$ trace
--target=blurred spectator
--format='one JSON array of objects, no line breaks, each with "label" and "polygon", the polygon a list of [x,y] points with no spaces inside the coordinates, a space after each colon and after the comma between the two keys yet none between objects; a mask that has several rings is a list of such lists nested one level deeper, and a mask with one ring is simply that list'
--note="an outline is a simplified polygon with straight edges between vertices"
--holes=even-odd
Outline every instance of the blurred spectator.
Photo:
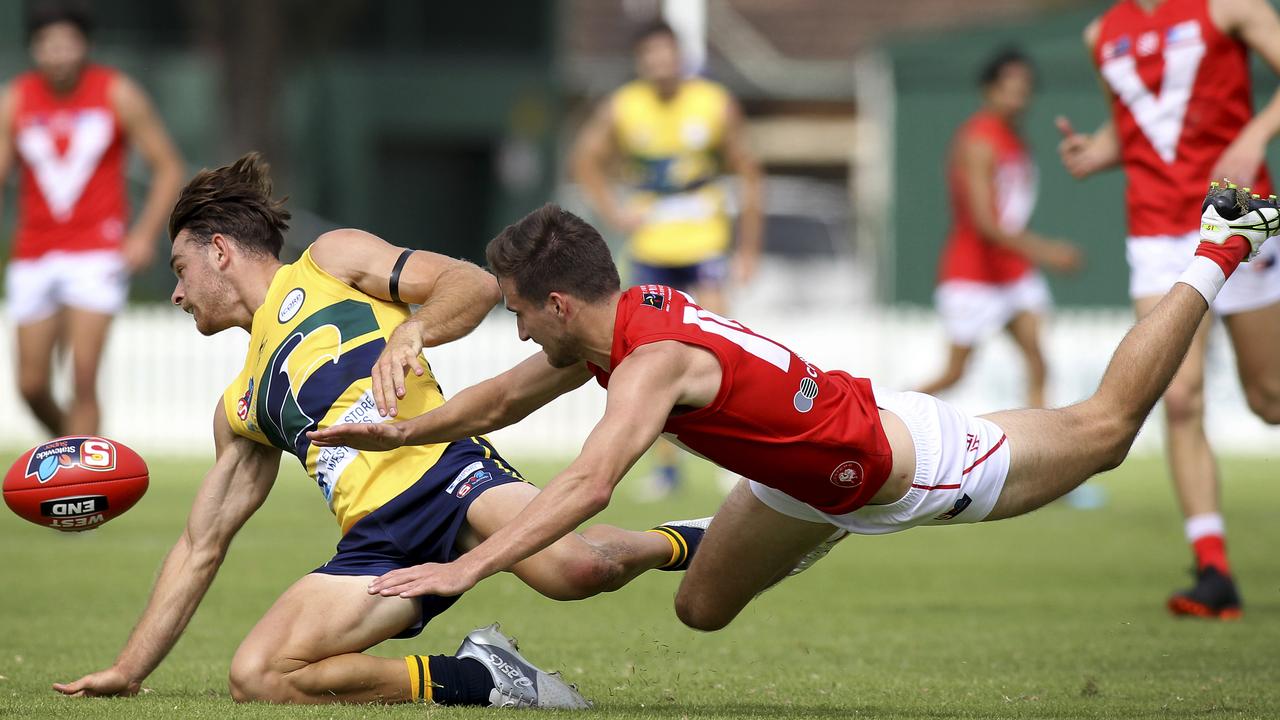
[{"label": "blurred spectator", "polygon": [[[20,169],[19,218],[6,279],[8,312],[17,329],[17,381],[22,398],[51,435],[97,434],[100,414],[95,381],[108,328],[127,300],[128,276],[149,266],[154,260],[157,240],[182,180],[183,164],[149,98],[131,79],[114,69],[88,61],[90,19],[73,7],[48,5],[35,8],[28,17],[28,45],[34,69],[15,78],[0,94],[0,178],[7,176],[16,159]],[[150,167],[153,180],[143,208],[129,227],[125,173],[126,145],[135,146]],[[73,374],[71,406],[64,410],[52,399],[50,378],[54,349],[60,346],[71,351]]]}]

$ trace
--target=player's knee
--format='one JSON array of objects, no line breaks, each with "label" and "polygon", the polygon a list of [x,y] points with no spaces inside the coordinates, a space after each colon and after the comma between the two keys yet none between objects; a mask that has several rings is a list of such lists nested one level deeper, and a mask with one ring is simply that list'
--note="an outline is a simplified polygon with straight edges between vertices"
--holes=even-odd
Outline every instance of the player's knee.
[{"label": "player's knee", "polygon": [[680,621],[691,629],[709,632],[721,630],[729,624],[736,615],[737,611],[728,610],[690,592],[681,591],[677,593],[675,601],[675,612]]},{"label": "player's knee", "polygon": [[229,674],[229,687],[232,698],[237,702],[289,703],[295,700],[296,694],[284,674],[273,668],[270,659],[253,653],[239,652],[233,659]]},{"label": "player's knee", "polygon": [[617,589],[616,582],[621,574],[621,569],[616,562],[596,552],[577,553],[562,563],[561,572],[566,597],[558,599],[574,600],[589,597],[599,593]]},{"label": "player's knee", "polygon": [[50,395],[50,389],[47,376],[32,375],[20,375],[17,382],[19,394],[28,405],[35,405],[47,399]]},{"label": "player's knee", "polygon": [[1163,397],[1166,415],[1171,425],[1180,425],[1201,422],[1204,410],[1204,400],[1202,387],[1183,387],[1175,385],[1170,387]]},{"label": "player's knee", "polygon": [[1280,380],[1269,382],[1254,382],[1245,388],[1246,399],[1251,410],[1254,414],[1265,422],[1272,425],[1280,425]]}]

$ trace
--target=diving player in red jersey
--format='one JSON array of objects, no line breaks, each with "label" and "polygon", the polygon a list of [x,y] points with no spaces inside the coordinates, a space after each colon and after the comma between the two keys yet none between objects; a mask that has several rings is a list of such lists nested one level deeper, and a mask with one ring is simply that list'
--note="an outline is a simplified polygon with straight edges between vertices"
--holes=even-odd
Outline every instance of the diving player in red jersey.
[{"label": "diving player in red jersey", "polygon": [[928,395],[886,391],[841,371],[823,371],[776,342],[704,309],[665,285],[622,289],[606,243],[591,225],[554,205],[544,206],[503,231],[487,247],[487,256],[523,340],[533,339],[543,350],[506,373],[462,391],[436,409],[401,423],[335,425],[307,435],[315,444],[381,450],[486,432],[509,425],[594,377],[608,389],[607,408],[575,461],[548,484],[513,521],[453,563],[420,565],[387,573],[370,586],[381,595],[456,594],[530,555],[608,506],[616,485],[640,455],[664,432],[694,452],[744,476],[709,524],[676,598],[676,613],[690,627],[711,631],[726,626],[754,596],[845,533],[882,534],[922,524],[952,524],[1006,518],[1032,511],[1123,460],[1142,423],[1171,379],[1205,312],[1226,279],[1269,236],[1280,232],[1280,209],[1273,203],[1239,204],[1235,190],[1218,192],[1206,199],[1205,238],[1175,288],[1122,340],[1094,396],[1059,410],[1026,409],[971,417]]},{"label": "diving player in red jersey", "polygon": [[1006,329],[1027,362],[1027,407],[1043,407],[1047,372],[1040,346],[1040,327],[1051,302],[1048,285],[1035,265],[1066,273],[1078,269],[1082,258],[1076,246],[1033,233],[1027,226],[1036,202],[1038,172],[1017,127],[1029,104],[1034,84],[1034,70],[1027,56],[1015,48],[1001,50],[985,63],[979,79],[984,101],[982,108],[967,120],[957,132],[948,155],[948,178],[953,222],[940,263],[935,302],[949,341],[947,365],[941,374],[918,389],[922,393],[934,395],[959,383],[976,343]]},{"label": "diving player in red jersey", "polygon": [[[1267,0],[1127,0],[1117,3],[1085,29],[1084,38],[1111,104],[1112,118],[1091,135],[1077,134],[1065,118],[1057,120],[1064,137],[1058,150],[1070,174],[1079,179],[1119,164],[1125,171],[1131,295],[1138,318],[1147,315],[1167,293],[1196,247],[1198,221],[1193,205],[1205,181],[1226,177],[1264,196],[1274,191],[1263,160],[1267,143],[1280,131],[1280,94],[1273,97],[1257,115],[1252,110],[1248,51],[1256,51],[1274,71],[1280,72],[1280,19]],[[1184,363],[1164,396],[1170,469],[1185,521],[1185,532],[1196,559],[1196,585],[1171,595],[1167,605],[1174,614],[1229,618],[1239,617],[1241,605],[1227,560],[1217,466],[1204,429],[1204,366],[1210,320],[1203,322]],[[1267,423],[1280,424],[1280,251],[1275,240],[1265,247],[1261,258],[1231,278],[1211,310],[1223,319],[1236,352],[1238,374],[1251,410]]]},{"label": "diving player in red jersey", "polygon": [[[0,182],[16,164],[20,167],[19,216],[6,281],[8,314],[17,328],[17,385],[31,412],[51,435],[97,434],[100,416],[96,387],[98,367],[112,317],[125,306],[129,275],[151,265],[159,234],[182,182],[182,161],[144,91],[119,71],[88,61],[89,19],[72,10],[49,6],[33,11],[28,22],[29,48],[35,69],[19,76],[0,92]],[[146,203],[130,227],[125,174],[128,145],[137,149],[152,172]],[[72,397],[69,407],[61,409],[50,394],[50,373],[55,346],[69,347],[72,359]]]}]

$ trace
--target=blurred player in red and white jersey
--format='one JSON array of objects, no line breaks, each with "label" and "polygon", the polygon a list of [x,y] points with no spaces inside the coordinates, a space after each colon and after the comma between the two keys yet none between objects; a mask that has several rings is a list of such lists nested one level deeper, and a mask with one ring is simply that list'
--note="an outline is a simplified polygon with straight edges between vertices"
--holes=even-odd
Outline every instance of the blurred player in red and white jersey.
[{"label": "blurred player in red and white jersey", "polygon": [[[1065,117],[1057,120],[1064,137],[1059,147],[1064,166],[1078,179],[1120,163],[1125,171],[1131,296],[1139,318],[1149,313],[1170,288],[1196,247],[1199,222],[1196,202],[1207,180],[1225,177],[1264,196],[1274,191],[1263,161],[1267,143],[1280,131],[1280,93],[1256,115],[1252,111],[1249,50],[1257,52],[1273,69],[1280,73],[1280,19],[1267,0],[1123,0],[1085,28],[1084,38],[1111,104],[1112,118],[1091,135],[1077,134]],[[1210,320],[1204,321],[1185,362],[1164,397],[1168,432],[1167,450],[1174,483],[1185,519],[1185,532],[1196,558],[1196,585],[1171,596],[1168,607],[1176,614],[1235,618],[1241,606],[1226,557],[1217,467],[1203,427],[1205,347]],[[1211,309],[1224,320],[1237,356],[1238,372],[1251,410],[1270,424],[1280,423],[1280,251],[1274,239],[1264,246],[1261,257],[1232,277]]]},{"label": "blurred player in red and white jersey", "polygon": [[1034,85],[1034,70],[1025,53],[1010,47],[995,54],[982,68],[979,78],[984,106],[960,127],[950,149],[947,172],[953,223],[941,260],[935,300],[950,344],[947,365],[941,375],[923,386],[919,392],[934,395],[955,385],[962,378],[975,344],[1002,329],[1009,332],[1027,362],[1027,405],[1043,407],[1046,370],[1039,339],[1042,318],[1052,304],[1048,287],[1036,264],[1064,273],[1079,268],[1080,252],[1070,243],[1046,238],[1026,229],[1036,201],[1038,179],[1036,167],[1017,127],[1029,104]]},{"label": "blurred player in red and white jersey", "polygon": [[[20,167],[19,214],[6,280],[8,316],[17,327],[17,382],[21,396],[51,435],[96,434],[100,415],[96,392],[97,372],[110,321],[126,302],[129,275],[151,265],[159,232],[182,181],[182,162],[145,93],[123,73],[88,61],[90,21],[74,9],[49,5],[35,9],[28,19],[29,48],[35,68],[15,78],[0,94],[0,181],[16,163]],[[128,144],[136,148],[150,167],[153,176],[146,202],[133,225],[129,225],[125,170]],[[50,375],[54,348],[67,347],[72,355],[73,393],[69,409],[59,408],[50,394]]]}]

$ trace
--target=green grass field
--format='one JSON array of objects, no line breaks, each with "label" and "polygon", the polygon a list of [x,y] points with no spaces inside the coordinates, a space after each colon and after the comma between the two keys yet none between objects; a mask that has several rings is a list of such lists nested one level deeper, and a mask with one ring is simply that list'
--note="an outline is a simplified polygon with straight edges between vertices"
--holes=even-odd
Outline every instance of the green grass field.
[{"label": "green grass field", "polygon": [[[485,581],[413,641],[388,642],[372,650],[377,654],[452,653],[466,631],[498,618],[537,664],[562,668],[596,703],[595,715],[620,718],[1280,718],[1280,524],[1276,520],[1280,461],[1225,462],[1229,483],[1226,503],[1233,557],[1248,607],[1242,622],[1218,623],[1170,619],[1161,607],[1166,592],[1186,582],[1189,560],[1161,461],[1137,458],[1099,481],[1111,496],[1106,508],[1084,512],[1056,504],[1028,517],[979,527],[922,528],[888,537],[850,539],[814,569],[764,595],[724,632],[699,635],[680,626],[670,607],[678,576],[654,572],[615,594],[571,604],[547,601],[506,576]],[[230,658],[243,635],[283,589],[329,557],[338,532],[318,493],[294,465],[283,472],[272,497],[236,540],[226,565],[182,641],[135,699],[72,700],[55,695],[48,687],[110,663],[140,611],[162,556],[179,531],[206,459],[152,460],[152,490],[134,510],[97,532],[61,535],[0,511],[0,717],[280,718],[420,717],[428,710],[414,706],[282,707],[232,704],[225,679]],[[714,511],[718,497],[705,467],[694,487],[661,506],[634,504],[624,486],[605,520],[632,527]],[[526,475],[546,479],[554,467],[525,462]],[[474,716],[483,711],[436,709],[432,717]]]}]

